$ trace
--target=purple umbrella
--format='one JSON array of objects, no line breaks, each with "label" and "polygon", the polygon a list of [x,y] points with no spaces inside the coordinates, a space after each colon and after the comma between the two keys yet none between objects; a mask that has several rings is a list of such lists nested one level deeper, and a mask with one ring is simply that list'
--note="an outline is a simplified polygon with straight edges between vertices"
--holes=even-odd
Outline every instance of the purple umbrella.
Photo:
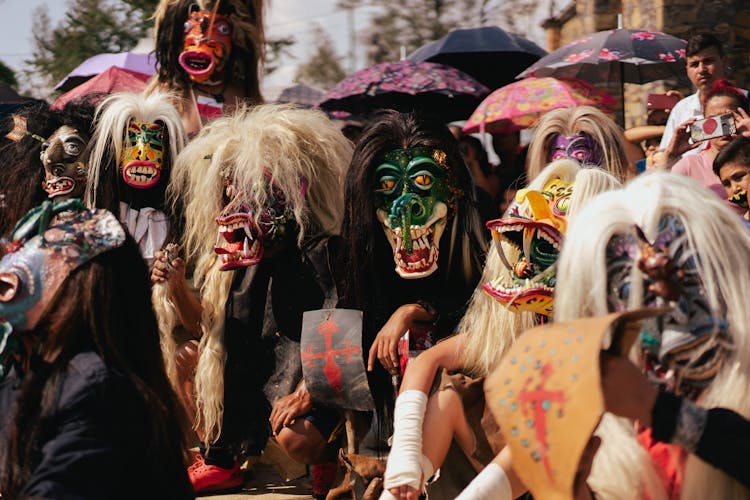
[{"label": "purple umbrella", "polygon": [[613,29],[592,34],[576,40],[542,58],[520,74],[517,78],[549,76],[575,78],[596,84],[607,83],[632,83],[641,84],[665,78],[679,78],[685,76],[685,57],[686,41],[676,37],[659,32],[630,29]]},{"label": "purple umbrella", "polygon": [[465,118],[469,116],[489,90],[470,76],[452,67],[434,63],[402,61],[391,63],[382,63],[356,72],[337,84],[324,98],[319,107],[327,111],[345,111],[355,114],[366,114],[380,108],[396,109],[400,111],[421,110],[432,112],[447,121]]},{"label": "purple umbrella", "polygon": [[59,90],[64,92],[76,87],[90,78],[103,72],[113,66],[144,74],[151,75],[156,72],[156,57],[152,54],[143,54],[128,52],[121,53],[105,53],[96,55],[91,57],[82,63],[72,71],[59,83],[55,86],[55,90]]}]

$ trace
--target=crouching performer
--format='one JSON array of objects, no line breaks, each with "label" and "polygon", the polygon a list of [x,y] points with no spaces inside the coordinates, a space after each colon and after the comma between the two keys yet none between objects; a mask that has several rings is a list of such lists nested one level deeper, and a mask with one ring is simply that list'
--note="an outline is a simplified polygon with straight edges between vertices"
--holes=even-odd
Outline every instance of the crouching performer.
[{"label": "crouching performer", "polygon": [[[351,156],[351,145],[323,113],[275,105],[245,108],[209,123],[178,157],[168,198],[184,205],[184,229],[182,244],[184,259],[160,253],[151,275],[154,282],[166,282],[162,296],[154,296],[160,318],[162,341],[171,373],[175,376],[173,327],[180,322],[193,338],[176,351],[182,370],[173,381],[183,392],[183,400],[194,405],[194,426],[202,442],[201,451],[188,472],[196,493],[237,488],[244,483],[240,457],[260,455],[268,439],[271,406],[263,389],[277,397],[305,388],[300,382],[299,338],[303,311],[319,309],[330,291],[318,283],[330,283],[329,238],[338,233],[343,209],[342,176]],[[184,273],[189,268],[198,297],[193,294]],[[287,375],[272,377],[275,363]],[[194,389],[190,371],[197,356]]]}]

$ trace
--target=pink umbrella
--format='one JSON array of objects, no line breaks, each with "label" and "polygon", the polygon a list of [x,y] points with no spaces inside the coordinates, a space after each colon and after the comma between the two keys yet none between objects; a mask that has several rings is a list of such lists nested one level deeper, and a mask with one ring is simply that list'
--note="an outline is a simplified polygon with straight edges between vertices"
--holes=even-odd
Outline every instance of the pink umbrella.
[{"label": "pink umbrella", "polygon": [[591,105],[608,112],[617,104],[617,100],[592,84],[580,80],[563,78],[559,79],[550,77],[540,78],[531,77],[505,86],[493,92],[477,107],[463,128],[464,133],[486,132],[497,133],[508,133],[535,126],[539,118],[550,110],[583,105]]},{"label": "pink umbrella", "polygon": [[154,74],[156,70],[156,57],[152,54],[143,54],[128,52],[121,53],[104,53],[93,56],[86,60],[72,71],[59,83],[55,86],[55,90],[68,91],[78,86],[90,78],[103,72],[113,66],[148,75]]},{"label": "pink umbrella", "polygon": [[149,75],[128,70],[113,66],[102,73],[98,75],[59,97],[54,103],[52,107],[55,109],[61,109],[67,102],[84,97],[95,102],[109,94],[119,92],[140,92],[145,89],[147,82],[150,77]]}]

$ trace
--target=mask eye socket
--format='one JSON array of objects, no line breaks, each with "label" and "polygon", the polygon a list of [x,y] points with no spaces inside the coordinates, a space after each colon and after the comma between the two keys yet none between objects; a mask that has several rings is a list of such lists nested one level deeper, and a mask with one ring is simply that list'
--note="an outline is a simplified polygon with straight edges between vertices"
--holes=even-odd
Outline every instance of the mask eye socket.
[{"label": "mask eye socket", "polygon": [[431,187],[433,183],[433,178],[429,173],[425,172],[420,172],[412,177],[415,184],[420,188],[427,189]]},{"label": "mask eye socket", "polygon": [[396,186],[396,179],[389,177],[381,177],[379,185],[379,191],[383,192],[384,194],[388,194],[392,193]]},{"label": "mask eye socket", "polygon": [[569,207],[569,203],[570,199],[568,197],[557,200],[555,207],[559,214],[560,213],[566,213]]},{"label": "mask eye socket", "polygon": [[184,34],[186,34],[190,32],[192,28],[192,24],[190,21],[186,21],[184,25]]},{"label": "mask eye socket", "polygon": [[65,153],[68,155],[74,156],[78,156],[80,153],[80,147],[78,144],[74,143],[66,143],[64,147]]},{"label": "mask eye socket", "polygon": [[235,188],[233,184],[228,184],[225,186],[225,190],[224,194],[228,201],[229,201],[233,198],[234,198],[236,192]]},{"label": "mask eye socket", "polygon": [[228,24],[221,22],[223,23],[219,23],[215,24],[216,30],[220,35],[226,36],[230,35],[230,28]]}]

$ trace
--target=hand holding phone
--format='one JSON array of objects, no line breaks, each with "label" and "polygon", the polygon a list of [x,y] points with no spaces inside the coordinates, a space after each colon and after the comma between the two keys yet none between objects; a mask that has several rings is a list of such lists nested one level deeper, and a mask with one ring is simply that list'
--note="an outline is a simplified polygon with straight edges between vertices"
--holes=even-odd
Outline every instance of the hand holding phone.
[{"label": "hand holding phone", "polygon": [[736,133],[736,126],[734,116],[730,113],[714,116],[699,120],[689,125],[690,135],[693,142],[698,142],[720,137],[727,136]]}]

